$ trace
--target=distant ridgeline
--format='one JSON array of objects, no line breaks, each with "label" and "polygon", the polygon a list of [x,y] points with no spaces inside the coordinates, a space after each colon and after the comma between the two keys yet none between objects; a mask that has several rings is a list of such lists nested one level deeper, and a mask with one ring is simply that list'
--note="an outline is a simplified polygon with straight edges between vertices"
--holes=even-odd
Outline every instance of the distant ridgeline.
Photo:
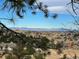
[{"label": "distant ridgeline", "polygon": [[0,23],[0,42],[8,43],[11,42],[17,43],[18,42],[24,43],[24,42],[26,38],[26,36],[24,34],[15,32],[16,31],[11,30],[4,25],[5,24]]}]

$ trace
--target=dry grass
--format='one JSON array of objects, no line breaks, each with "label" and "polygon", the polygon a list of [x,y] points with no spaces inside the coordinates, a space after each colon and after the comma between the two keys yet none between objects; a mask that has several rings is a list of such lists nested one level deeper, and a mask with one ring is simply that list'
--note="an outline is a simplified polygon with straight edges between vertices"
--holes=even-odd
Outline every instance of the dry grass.
[{"label": "dry grass", "polygon": [[51,51],[51,55],[47,56],[46,59],[53,59],[51,58],[55,59],[58,59],[62,57],[63,57],[64,54],[68,55],[66,56],[70,58],[74,57],[75,53],[79,58],[79,50],[67,49],[66,50],[65,49],[61,55],[60,53],[60,55],[56,53],[56,50],[49,50]]},{"label": "dry grass", "polygon": [[[45,58],[48,59],[53,59],[51,58],[55,59],[58,59],[62,57],[63,57],[64,54],[67,54],[67,57],[71,58],[74,57],[75,53],[79,58],[79,50],[69,49],[65,49],[67,50],[64,50],[62,54],[58,55],[60,54],[57,54],[57,50],[49,50],[51,51],[51,55],[49,55]],[[0,59],[5,59],[5,55],[1,58]]]}]

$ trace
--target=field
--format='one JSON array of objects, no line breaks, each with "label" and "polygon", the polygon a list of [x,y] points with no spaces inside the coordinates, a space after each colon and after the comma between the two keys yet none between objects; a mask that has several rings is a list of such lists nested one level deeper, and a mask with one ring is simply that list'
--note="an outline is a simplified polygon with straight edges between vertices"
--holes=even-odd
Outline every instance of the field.
[{"label": "field", "polygon": [[[40,32],[34,31],[28,31],[14,30],[16,31],[14,32],[10,31],[10,30],[6,32],[3,33],[8,33],[9,37],[7,38],[8,40],[10,36],[11,38],[11,34],[14,39],[14,36],[17,40],[18,36],[17,38],[15,34],[17,34],[15,32],[17,32],[19,36],[23,37],[23,39],[26,38],[30,39],[29,38],[37,39],[37,40],[42,38],[45,39],[49,39],[52,43],[53,46],[54,44],[53,48],[50,48],[49,50],[50,54],[49,52],[48,55],[44,58],[49,59],[63,59],[67,58],[74,59],[79,59],[79,32],[70,32],[72,31],[64,32],[60,32],[56,31],[58,32],[54,31],[56,32],[48,31],[38,31]],[[8,45],[10,51],[12,49],[10,47],[14,48],[15,44],[15,43],[10,42],[12,41],[6,41],[10,43],[1,43],[0,45],[2,45],[4,49],[5,45]],[[5,59],[6,54],[3,54],[3,56],[1,55],[0,59]],[[4,35],[3,39],[5,37]],[[1,47],[0,49],[2,49]],[[20,53],[19,51],[18,53]]]},{"label": "field", "polygon": [[62,56],[66,55],[68,58],[73,59],[77,57],[78,59],[79,57],[79,44],[78,46],[79,40],[79,33],[77,32],[37,32],[33,31],[35,32],[31,31],[18,31],[21,33],[25,34],[26,36],[30,36],[30,35],[34,37],[46,37],[50,40],[54,40],[54,43],[61,42],[63,41],[64,42],[64,46],[62,50],[62,53],[60,54],[57,53],[57,50],[53,49],[49,50],[51,51],[51,54],[46,57],[46,59],[59,59],[64,57]]}]

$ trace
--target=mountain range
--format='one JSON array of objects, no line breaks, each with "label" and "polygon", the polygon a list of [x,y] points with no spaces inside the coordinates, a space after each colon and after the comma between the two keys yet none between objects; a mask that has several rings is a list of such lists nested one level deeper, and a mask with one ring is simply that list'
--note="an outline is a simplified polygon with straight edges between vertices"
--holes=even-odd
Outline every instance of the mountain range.
[{"label": "mountain range", "polygon": [[62,31],[60,32],[65,31],[73,31],[71,29],[59,28],[53,28],[49,29],[45,28],[25,28],[21,27],[17,28],[19,27],[15,27],[10,29],[17,30],[18,30],[31,31]]}]

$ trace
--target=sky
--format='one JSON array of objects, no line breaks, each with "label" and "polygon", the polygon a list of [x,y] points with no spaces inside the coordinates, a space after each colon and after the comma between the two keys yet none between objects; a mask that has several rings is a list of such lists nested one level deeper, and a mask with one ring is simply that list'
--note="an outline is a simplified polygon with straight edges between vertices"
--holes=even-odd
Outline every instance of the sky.
[{"label": "sky", "polygon": [[[0,23],[1,22],[7,26],[8,27],[17,27],[32,28],[45,28],[49,29],[54,28],[63,28],[72,29],[76,29],[77,27],[73,24],[74,20],[74,18],[66,11],[68,10],[73,14],[72,10],[70,5],[67,6],[67,4],[71,1],[69,0],[40,0],[37,2],[41,1],[39,2],[43,2],[44,5],[48,5],[48,9],[50,13],[54,13],[58,14],[58,17],[55,19],[48,17],[50,18],[45,18],[43,14],[40,12],[39,11],[36,15],[32,15],[29,10],[26,14],[25,14],[23,19],[17,18],[19,17],[15,18],[15,24],[14,24],[7,20],[2,20],[0,19]],[[8,12],[4,11],[0,11],[0,18],[1,18],[4,17],[11,17],[11,14],[7,11]]]}]

